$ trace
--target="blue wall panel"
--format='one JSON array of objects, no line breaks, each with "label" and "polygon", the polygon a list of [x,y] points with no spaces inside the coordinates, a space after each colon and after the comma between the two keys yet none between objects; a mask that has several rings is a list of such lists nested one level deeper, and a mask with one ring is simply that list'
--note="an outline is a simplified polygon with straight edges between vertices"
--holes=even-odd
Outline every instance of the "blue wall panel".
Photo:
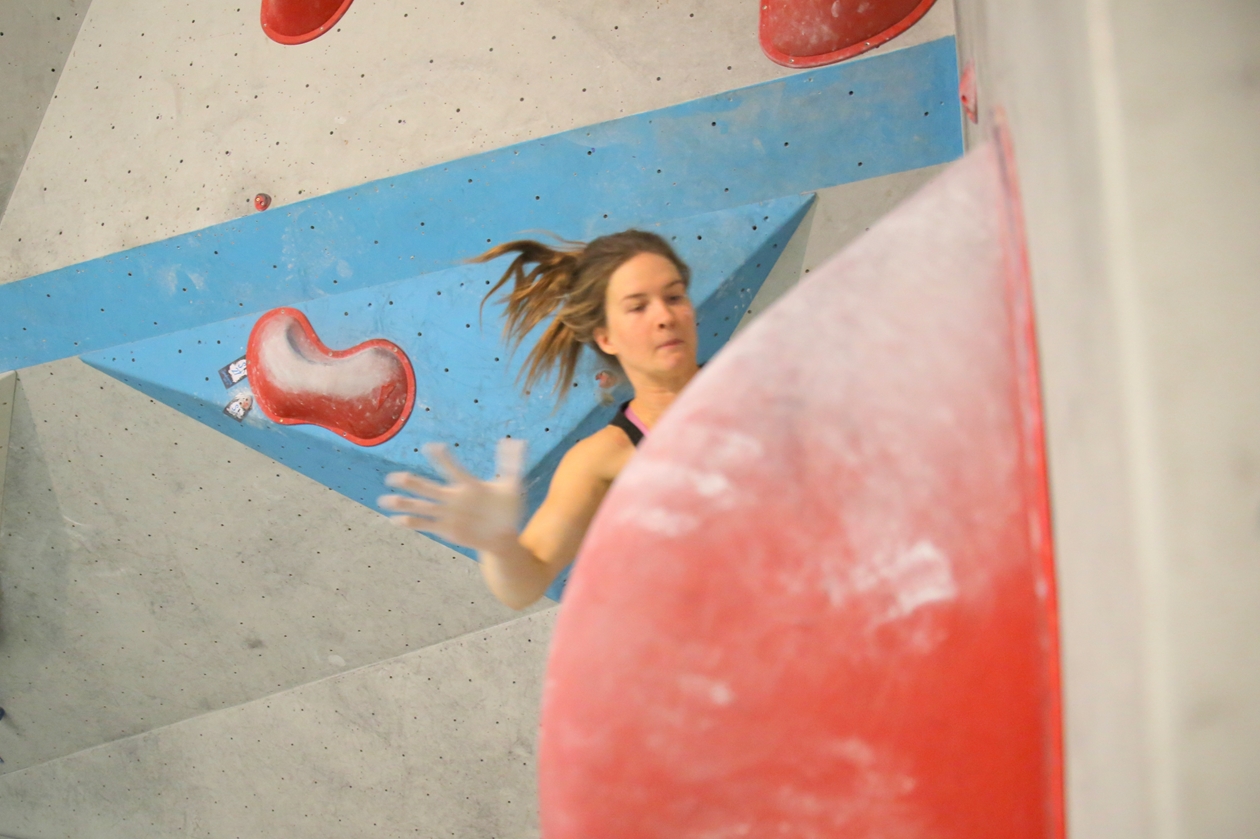
[{"label": "blue wall panel", "polygon": [[387,283],[446,268],[526,229],[546,229],[578,240],[631,226],[684,217],[953,160],[963,153],[955,45],[952,37],[519,144],[355,187],[0,286],[0,369],[19,368],[350,290]]}]

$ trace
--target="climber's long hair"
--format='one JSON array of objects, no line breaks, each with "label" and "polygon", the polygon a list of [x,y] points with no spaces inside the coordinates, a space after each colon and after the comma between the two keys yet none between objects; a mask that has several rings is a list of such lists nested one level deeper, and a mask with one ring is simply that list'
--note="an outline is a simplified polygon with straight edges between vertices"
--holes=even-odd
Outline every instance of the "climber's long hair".
[{"label": "climber's long hair", "polygon": [[522,368],[526,391],[550,375],[556,374],[555,392],[560,400],[565,397],[583,347],[590,346],[610,370],[622,373],[618,360],[600,350],[594,341],[595,330],[606,326],[606,294],[609,281],[615,270],[639,253],[653,253],[669,259],[678,270],[685,286],[689,286],[690,270],[661,235],[638,230],[630,230],[596,238],[586,244],[559,239],[556,248],[533,240],[518,240],[496,246],[471,261],[484,263],[510,253],[517,254],[500,279],[483,298],[482,306],[511,280],[511,289],[501,298],[506,304],[505,337],[510,347],[516,348],[533,328],[550,316],[550,322]]}]

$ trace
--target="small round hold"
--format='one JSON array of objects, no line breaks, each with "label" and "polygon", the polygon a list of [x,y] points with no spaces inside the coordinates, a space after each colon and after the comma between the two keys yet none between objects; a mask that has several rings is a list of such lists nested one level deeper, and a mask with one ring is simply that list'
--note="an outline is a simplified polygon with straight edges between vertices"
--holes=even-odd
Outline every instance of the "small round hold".
[{"label": "small round hold", "polygon": [[613,387],[616,382],[615,378],[611,372],[607,371],[600,371],[596,376],[596,381],[599,387],[603,389],[607,389]]},{"label": "small round hold", "polygon": [[254,198],[254,205],[256,210],[261,211],[266,210],[271,204],[271,198],[268,194],[262,193],[258,193]]}]

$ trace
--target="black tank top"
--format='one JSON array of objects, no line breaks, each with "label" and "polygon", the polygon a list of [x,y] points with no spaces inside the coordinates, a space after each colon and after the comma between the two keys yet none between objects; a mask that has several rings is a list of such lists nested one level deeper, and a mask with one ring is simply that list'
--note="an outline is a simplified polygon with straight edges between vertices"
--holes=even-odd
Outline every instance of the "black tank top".
[{"label": "black tank top", "polygon": [[641,441],[646,435],[647,429],[629,407],[630,401],[621,404],[619,411],[608,425],[617,427],[624,431],[634,446],[638,446]]}]

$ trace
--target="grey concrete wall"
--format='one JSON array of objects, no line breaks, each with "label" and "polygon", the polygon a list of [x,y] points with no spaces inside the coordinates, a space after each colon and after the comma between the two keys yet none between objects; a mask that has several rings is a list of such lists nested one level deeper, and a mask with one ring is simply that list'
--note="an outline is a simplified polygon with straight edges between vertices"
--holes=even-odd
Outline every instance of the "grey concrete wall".
[{"label": "grey concrete wall", "polygon": [[486,591],[475,564],[419,534],[400,531],[380,516],[167,408],[74,359],[22,370],[16,394],[0,541],[0,703],[10,717],[0,724],[0,769],[11,771],[413,650],[515,617]]},{"label": "grey concrete wall", "polygon": [[[210,810],[215,800],[249,804],[250,773],[273,758],[280,741],[257,736],[239,755],[232,743],[206,746],[206,761],[156,772],[150,760],[130,775],[126,756],[174,729],[207,732],[235,706],[254,708],[348,669],[385,661],[518,618],[486,594],[475,565],[420,536],[394,531],[382,518],[69,359],[20,372],[0,536],[0,703],[9,713],[0,726],[0,801],[19,801],[0,818],[0,831],[23,835],[107,835],[121,816],[110,802],[128,798],[127,836],[168,836],[188,806],[169,791],[181,777],[210,802],[195,830],[239,824]],[[787,71],[763,58],[756,43],[756,4],[710,0],[656,4],[490,1],[355,3],[336,32],[302,47],[282,48],[263,37],[253,6],[95,0],[0,226],[0,281],[8,281],[243,215],[256,191],[269,192],[279,204],[515,141],[776,77]],[[924,169],[825,191],[796,247],[799,262],[780,270],[757,310],[933,174]],[[282,834],[306,801],[329,807],[358,834],[393,831],[371,827],[372,806],[312,788],[275,803],[277,821],[258,824]],[[540,676],[546,651],[491,634],[481,655],[491,664],[506,655]],[[953,7],[945,0],[886,52],[953,33]],[[400,700],[367,686],[353,700],[364,721]],[[425,680],[467,682],[464,665],[439,655]],[[445,772],[428,751],[408,749],[405,773]],[[469,765],[456,774],[483,794],[500,770]],[[304,724],[301,709],[250,726],[285,732]],[[388,749],[396,730],[381,728],[354,747]],[[200,774],[207,765],[236,776],[225,791]],[[443,730],[436,716],[426,737],[449,738],[466,729]],[[487,718],[479,735],[507,749]],[[534,700],[525,692],[516,711],[531,715]]]},{"label": "grey concrete wall", "polygon": [[458,837],[462,839],[521,839],[538,836],[534,740],[543,681],[542,654],[549,640],[556,612],[552,609],[400,657],[0,777],[0,832],[24,839],[128,839],[175,836],[217,839],[244,837]]},{"label": "grey concrete wall", "polygon": [[958,5],[961,48],[978,59],[983,107],[1004,106],[1011,122],[1026,206],[1041,347],[1064,640],[1069,826],[1074,837],[1236,837],[1260,835],[1260,801],[1253,793],[1260,769],[1260,611],[1254,607],[1260,575],[1260,239],[1260,8],[1247,0],[1216,0],[1191,6],[1119,0],[1025,1],[962,0]]},{"label": "grey concrete wall", "polygon": [[0,5],[0,217],[2,217],[17,179],[49,105],[91,0],[8,0]]},{"label": "grey concrete wall", "polygon": [[945,167],[933,166],[819,190],[814,204],[750,306],[739,328],[743,327],[789,290],[798,280],[823,263],[864,232],[876,221],[908,196],[914,193]]}]

